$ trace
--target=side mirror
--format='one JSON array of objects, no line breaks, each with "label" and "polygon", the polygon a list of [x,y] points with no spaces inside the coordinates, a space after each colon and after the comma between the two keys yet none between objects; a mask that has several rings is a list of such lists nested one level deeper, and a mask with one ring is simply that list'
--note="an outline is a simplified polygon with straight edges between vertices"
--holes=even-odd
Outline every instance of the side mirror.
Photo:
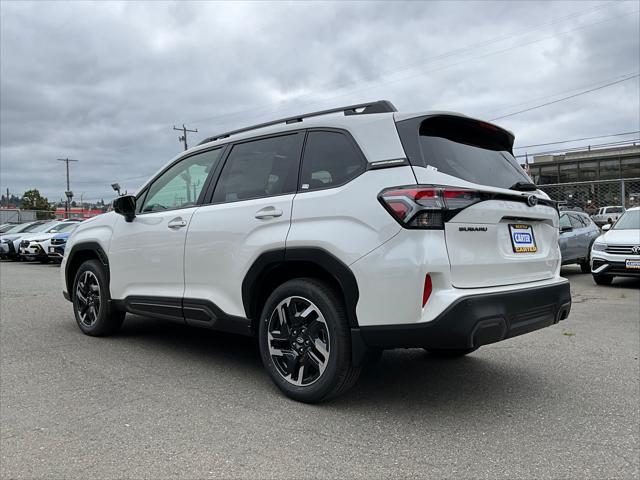
[{"label": "side mirror", "polygon": [[562,226],[560,230],[561,233],[565,233],[573,231],[573,228],[570,226]]},{"label": "side mirror", "polygon": [[136,202],[136,197],[132,195],[127,195],[116,198],[113,202],[113,208],[115,212],[119,214],[124,216],[126,222],[131,222],[135,218]]},{"label": "side mirror", "polygon": [[607,231],[611,229],[612,225],[609,223],[607,223],[602,226],[602,231]]}]

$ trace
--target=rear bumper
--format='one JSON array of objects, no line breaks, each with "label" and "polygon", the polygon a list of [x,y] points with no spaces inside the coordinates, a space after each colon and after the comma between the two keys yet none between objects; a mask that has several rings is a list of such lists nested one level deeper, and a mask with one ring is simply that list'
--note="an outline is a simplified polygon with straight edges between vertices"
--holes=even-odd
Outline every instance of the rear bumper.
[{"label": "rear bumper", "polygon": [[434,320],[427,323],[360,327],[352,329],[354,348],[354,358],[362,347],[388,348],[466,349],[496,342],[534,331],[554,324],[568,317],[571,306],[571,298],[569,281],[551,285],[506,292],[475,295],[461,298],[444,311]]}]

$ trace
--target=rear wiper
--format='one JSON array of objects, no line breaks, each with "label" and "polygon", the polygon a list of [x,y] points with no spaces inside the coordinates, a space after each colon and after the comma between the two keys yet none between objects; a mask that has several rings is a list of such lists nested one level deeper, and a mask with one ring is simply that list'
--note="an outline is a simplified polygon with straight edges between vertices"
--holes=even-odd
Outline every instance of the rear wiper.
[{"label": "rear wiper", "polygon": [[512,190],[523,191],[534,191],[538,189],[538,188],[534,183],[528,182],[519,181],[512,185],[512,186],[508,188]]}]

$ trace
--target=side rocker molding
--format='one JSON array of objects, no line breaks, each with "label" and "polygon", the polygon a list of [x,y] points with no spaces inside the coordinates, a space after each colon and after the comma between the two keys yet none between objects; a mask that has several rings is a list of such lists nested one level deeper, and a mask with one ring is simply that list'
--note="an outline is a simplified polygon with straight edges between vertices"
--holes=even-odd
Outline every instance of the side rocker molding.
[{"label": "side rocker molding", "polygon": [[280,270],[285,270],[289,266],[303,265],[306,269],[298,275],[318,276],[329,275],[339,286],[346,304],[348,321],[351,327],[358,327],[356,308],[359,297],[359,292],[357,282],[351,269],[329,252],[321,248],[313,247],[290,247],[290,248],[268,251],[259,256],[247,272],[242,284],[242,296],[243,304],[247,318],[254,320],[261,313],[256,311],[255,302],[259,297],[261,285],[267,280],[269,276]]},{"label": "side rocker molding", "polygon": [[198,327],[238,334],[251,335],[250,324],[248,319],[227,314],[211,301],[199,299],[149,296],[129,296],[122,300],[112,300],[111,304],[115,309],[133,314],[166,320],[177,323]]}]

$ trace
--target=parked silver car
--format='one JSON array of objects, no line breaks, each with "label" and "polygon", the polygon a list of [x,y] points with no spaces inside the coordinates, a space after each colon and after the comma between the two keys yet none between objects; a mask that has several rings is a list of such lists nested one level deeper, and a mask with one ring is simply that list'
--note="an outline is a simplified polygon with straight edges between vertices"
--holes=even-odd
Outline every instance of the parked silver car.
[{"label": "parked silver car", "polygon": [[600,229],[587,214],[579,212],[569,211],[560,211],[560,233],[559,242],[561,251],[562,265],[577,263],[581,266],[582,273],[590,273],[590,255],[591,247],[596,238],[601,235]]}]

